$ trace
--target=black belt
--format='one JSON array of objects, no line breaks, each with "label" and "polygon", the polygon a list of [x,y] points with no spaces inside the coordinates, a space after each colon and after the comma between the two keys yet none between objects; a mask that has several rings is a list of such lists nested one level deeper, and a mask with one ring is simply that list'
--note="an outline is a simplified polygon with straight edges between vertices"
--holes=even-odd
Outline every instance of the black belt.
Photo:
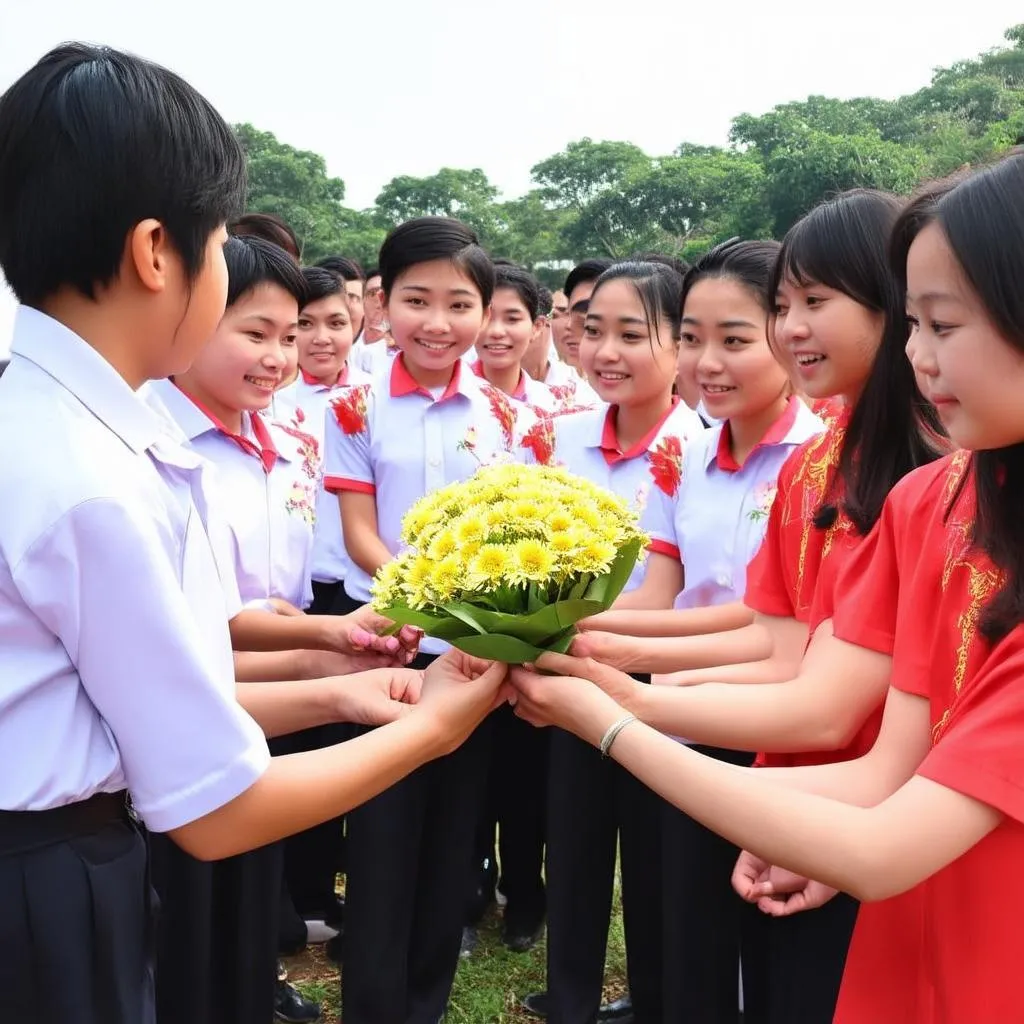
[{"label": "black belt", "polygon": [[17,854],[67,841],[77,837],[93,834],[105,826],[116,822],[129,820],[127,796],[124,790],[116,793],[99,793],[85,800],[50,809],[37,811],[0,811],[0,856]]}]

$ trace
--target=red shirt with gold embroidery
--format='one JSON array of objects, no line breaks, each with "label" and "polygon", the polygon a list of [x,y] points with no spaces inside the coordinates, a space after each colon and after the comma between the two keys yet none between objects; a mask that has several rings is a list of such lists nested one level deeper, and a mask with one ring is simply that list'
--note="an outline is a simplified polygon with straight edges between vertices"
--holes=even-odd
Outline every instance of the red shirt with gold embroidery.
[{"label": "red shirt with gold embroidery", "polygon": [[[843,569],[865,540],[841,511],[832,526],[819,530],[812,521],[826,496],[837,503],[841,498],[841,485],[829,491],[838,463],[845,434],[846,416],[832,423],[823,434],[807,442],[790,457],[779,474],[778,492],[770,514],[765,540],[748,569],[745,603],[757,612],[772,616],[793,618],[808,625],[810,633],[833,614],[839,589],[838,581]],[[798,752],[765,752],[758,756],[757,765],[780,767],[831,763],[861,757],[875,743],[881,719],[881,707],[846,746],[838,750]]]},{"label": "red shirt with gold embroidery", "polygon": [[[861,627],[852,624],[854,616],[835,616],[836,634],[856,642],[858,635],[881,637],[887,627],[874,605],[891,607],[894,581],[898,581],[893,673],[893,686],[929,700],[934,746],[916,773],[998,809],[1006,816],[1002,824],[963,856],[907,894],[862,910],[847,970],[840,1007],[844,1024],[864,1022],[863,1008],[885,987],[900,1003],[902,1015],[873,1018],[923,1024],[968,1024],[1024,1020],[1024,990],[1015,975],[1024,897],[1015,875],[1024,858],[1024,686],[1024,625],[993,646],[977,630],[982,611],[1001,583],[1000,573],[970,542],[975,495],[969,481],[955,496],[968,471],[968,454],[961,452],[908,476],[891,497],[872,551],[871,570],[854,592],[867,622]],[[917,953],[916,971],[906,969],[908,943]],[[893,928],[897,907],[905,919],[901,928]],[[916,989],[916,1000],[907,998],[907,979]]]},{"label": "red shirt with gold embroidery", "polygon": [[[840,457],[846,423],[835,423],[822,434],[806,442],[791,455],[779,473],[777,493],[770,513],[764,542],[748,569],[745,603],[757,612],[778,617],[791,617],[805,623],[809,622],[815,590],[822,565],[836,548],[836,540],[851,527],[843,515],[828,529],[816,529],[813,520],[829,490]],[[837,501],[841,496],[837,489],[832,498]]]}]

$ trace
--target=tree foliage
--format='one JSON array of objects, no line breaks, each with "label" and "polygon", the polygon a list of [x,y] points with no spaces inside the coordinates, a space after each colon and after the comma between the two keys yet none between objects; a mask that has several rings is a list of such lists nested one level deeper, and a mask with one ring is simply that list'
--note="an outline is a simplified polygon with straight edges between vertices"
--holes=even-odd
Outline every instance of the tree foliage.
[{"label": "tree foliage", "polygon": [[728,237],[779,237],[806,211],[826,196],[858,185],[907,193],[921,180],[991,159],[1024,138],[1024,23],[1005,32],[1006,45],[935,71],[928,86],[893,100],[864,97],[846,100],[818,96],[776,106],[763,114],[742,113],[734,119],[727,148],[682,142],[672,154],[652,157],[630,142],[581,139],[532,167],[533,189],[520,198],[503,199],[482,169],[443,168],[429,177],[398,176],[384,186],[370,210],[359,211],[344,207],[344,181],[328,175],[322,156],[296,149],[247,124],[235,127],[249,156],[251,210],[279,213],[296,229],[307,260],[338,251],[372,263],[386,231],[396,223],[422,214],[456,216],[470,224],[491,251],[556,277],[555,265],[594,254],[620,258],[640,249],[655,249],[689,257]]}]

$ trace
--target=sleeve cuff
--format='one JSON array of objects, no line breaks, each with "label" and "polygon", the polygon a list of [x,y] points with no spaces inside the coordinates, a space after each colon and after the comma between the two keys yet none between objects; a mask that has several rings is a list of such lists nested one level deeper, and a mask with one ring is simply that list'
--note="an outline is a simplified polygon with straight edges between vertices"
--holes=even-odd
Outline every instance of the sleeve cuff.
[{"label": "sleeve cuff", "polygon": [[374,484],[364,481],[349,478],[332,476],[325,476],[323,482],[324,490],[336,494],[344,491],[374,495],[376,492]]},{"label": "sleeve cuff", "polygon": [[680,550],[677,546],[666,541],[657,538],[653,538],[647,549],[649,552],[664,555],[678,562],[681,560]]}]

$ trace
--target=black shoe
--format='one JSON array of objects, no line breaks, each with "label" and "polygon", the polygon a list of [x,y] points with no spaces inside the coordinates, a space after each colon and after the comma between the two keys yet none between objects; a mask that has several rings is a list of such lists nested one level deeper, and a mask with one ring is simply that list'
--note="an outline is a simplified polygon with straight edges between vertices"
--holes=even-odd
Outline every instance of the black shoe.
[{"label": "black shoe", "polygon": [[476,949],[479,943],[479,935],[478,930],[474,927],[467,926],[463,928],[461,947],[459,955],[462,960],[470,957]]},{"label": "black shoe", "polygon": [[309,1024],[320,1019],[321,1011],[319,1004],[305,998],[292,986],[286,982],[278,981],[275,993],[275,1019],[290,1024]]},{"label": "black shoe", "polygon": [[[628,994],[622,998],[611,1003],[603,1006],[598,1011],[597,1020],[606,1024],[632,1024],[634,1019],[631,998]],[[526,1013],[536,1018],[547,1019],[549,1003],[547,991],[528,994],[522,1001],[521,1006]]]},{"label": "black shoe", "polygon": [[506,923],[502,932],[502,940],[504,944],[511,952],[524,953],[532,949],[540,940],[544,932],[544,921],[534,927],[516,925],[510,926]]},{"label": "black shoe", "polygon": [[527,994],[521,1002],[521,1006],[525,1013],[536,1018],[542,1019],[546,1019],[548,1012],[548,993],[545,991]]},{"label": "black shoe", "polygon": [[632,1024],[634,1017],[631,996],[627,993],[624,997],[602,1006],[598,1011],[597,1020],[606,1024]]}]

